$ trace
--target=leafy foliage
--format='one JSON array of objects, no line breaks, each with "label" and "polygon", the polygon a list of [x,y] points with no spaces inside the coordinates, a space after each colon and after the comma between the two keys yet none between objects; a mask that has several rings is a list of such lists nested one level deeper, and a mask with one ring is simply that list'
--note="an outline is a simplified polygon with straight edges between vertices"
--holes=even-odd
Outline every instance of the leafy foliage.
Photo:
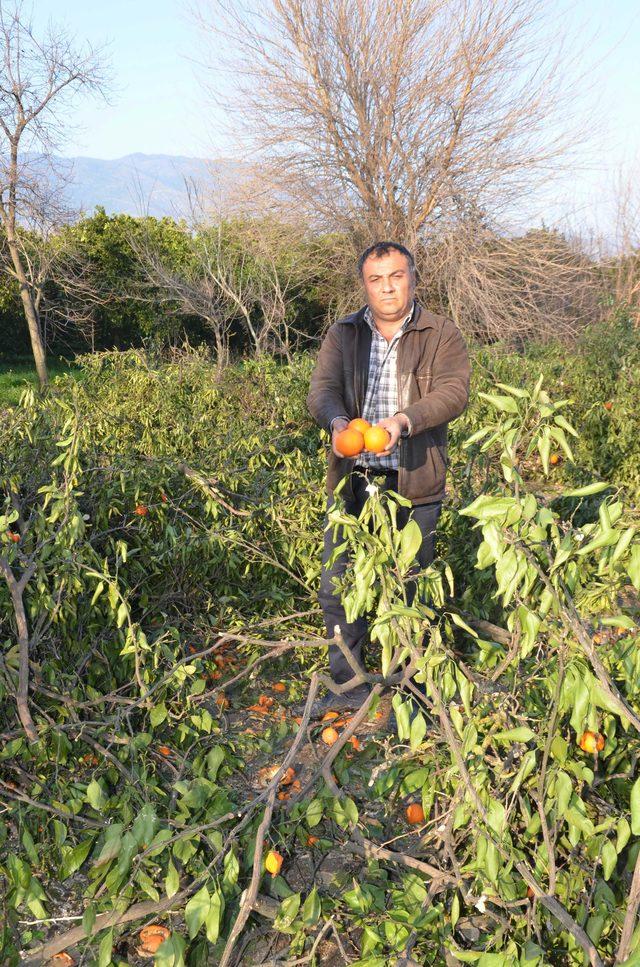
[{"label": "leafy foliage", "polygon": [[[414,571],[415,529],[394,527],[399,499],[373,492],[358,521],[334,509],[329,524],[342,529],[354,563],[340,590],[349,616],[368,614],[372,627],[369,667],[392,677],[397,737],[369,736],[363,748],[333,746],[330,770],[293,795],[252,781],[256,763],[279,761],[300,735],[294,704],[323,660],[320,617],[313,598],[319,574],[324,454],[304,407],[311,361],[303,355],[286,367],[266,357],[218,372],[203,350],[165,361],[137,351],[86,356],[81,380],[63,376],[45,399],[28,392],[0,431],[0,558],[19,582],[30,646],[29,707],[37,737],[30,743],[14,711],[20,678],[20,626],[10,579],[0,586],[0,629],[2,633],[0,787],[7,806],[0,820],[6,925],[0,939],[4,963],[19,964],[18,948],[34,948],[51,934],[60,896],[79,914],[91,957],[105,967],[128,963],[135,926],[106,919],[145,901],[172,926],[155,962],[168,965],[219,963],[252,877],[258,837],[285,857],[281,873],[271,876],[258,867],[261,894],[281,950],[320,960],[333,923],[361,967],[387,964],[403,954],[420,963],[538,964],[587,962],[586,943],[595,945],[600,964],[622,950],[630,883],[640,848],[640,785],[635,775],[640,706],[636,616],[640,555],[635,519],[623,492],[580,463],[582,423],[544,380],[486,381],[453,433],[453,487],[434,564],[422,574]],[[578,744],[586,729],[602,736],[605,744],[594,756]],[[403,815],[409,802],[423,806],[425,824],[407,827]],[[628,958],[640,949],[640,933],[632,922],[623,951]],[[227,709],[217,690],[245,671]],[[338,865],[333,876],[316,876],[312,855]],[[411,664],[421,696],[398,681]],[[266,697],[276,673],[286,690]],[[246,707],[258,688],[264,691],[252,714]]]}]

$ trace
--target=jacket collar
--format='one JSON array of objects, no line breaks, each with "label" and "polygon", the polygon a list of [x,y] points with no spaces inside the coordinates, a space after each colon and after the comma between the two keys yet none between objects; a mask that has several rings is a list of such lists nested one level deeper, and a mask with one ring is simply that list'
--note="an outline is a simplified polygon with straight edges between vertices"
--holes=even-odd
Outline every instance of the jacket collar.
[{"label": "jacket collar", "polygon": [[[436,328],[433,314],[426,310],[416,301],[413,317],[407,326],[405,331],[415,330],[423,330],[427,328]],[[362,324],[367,325],[365,318],[365,313],[368,306],[364,306],[356,312],[349,315],[340,320],[342,324]]]}]

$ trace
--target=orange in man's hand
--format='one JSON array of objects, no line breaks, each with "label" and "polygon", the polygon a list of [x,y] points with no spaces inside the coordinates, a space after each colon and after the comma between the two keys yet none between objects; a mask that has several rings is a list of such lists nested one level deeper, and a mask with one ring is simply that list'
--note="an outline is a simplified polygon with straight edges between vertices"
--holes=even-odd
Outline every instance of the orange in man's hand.
[{"label": "orange in man's hand", "polygon": [[390,440],[390,435],[384,427],[377,426],[373,426],[364,433],[364,445],[367,450],[374,453],[382,453],[387,447]]},{"label": "orange in man's hand", "polygon": [[337,434],[335,441],[335,448],[342,456],[349,457],[358,455],[364,448],[365,444],[363,434],[356,430],[347,428]]},{"label": "orange in man's hand", "polygon": [[364,435],[365,431],[371,427],[370,422],[364,419],[360,418],[355,418],[349,422],[348,429],[356,430]]}]

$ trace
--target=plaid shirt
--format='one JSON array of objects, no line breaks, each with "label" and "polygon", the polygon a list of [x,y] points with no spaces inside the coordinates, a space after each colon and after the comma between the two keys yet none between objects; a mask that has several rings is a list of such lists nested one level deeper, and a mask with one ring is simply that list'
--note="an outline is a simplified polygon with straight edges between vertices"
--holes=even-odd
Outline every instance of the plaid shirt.
[{"label": "plaid shirt", "polygon": [[[365,319],[372,331],[372,337],[368,376],[367,392],[363,408],[362,417],[374,425],[382,419],[393,416],[398,410],[397,385],[397,349],[400,336],[404,332],[414,313],[415,302],[399,329],[389,343],[378,330],[369,307],[365,310]],[[383,457],[373,453],[364,452],[360,454],[356,465],[376,470],[397,470],[399,465],[399,456],[397,446],[389,456]]]}]

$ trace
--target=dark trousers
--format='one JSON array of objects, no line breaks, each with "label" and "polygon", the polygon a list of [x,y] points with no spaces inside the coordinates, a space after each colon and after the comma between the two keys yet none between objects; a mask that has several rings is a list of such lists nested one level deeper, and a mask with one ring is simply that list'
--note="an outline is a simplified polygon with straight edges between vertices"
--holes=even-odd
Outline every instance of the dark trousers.
[{"label": "dark trousers", "polygon": [[[364,615],[353,622],[347,622],[339,594],[335,593],[332,579],[343,575],[350,564],[348,552],[341,553],[329,569],[326,564],[336,545],[342,542],[339,530],[336,543],[333,539],[333,528],[326,529],[327,521],[325,516],[324,544],[319,598],[322,609],[328,637],[333,638],[335,626],[339,625],[345,645],[360,664],[363,644],[367,639],[368,631],[367,620]],[[418,523],[422,536],[422,542],[417,555],[417,562],[421,569],[433,562],[435,545],[435,531],[441,507],[441,502],[409,508],[398,506],[397,521],[401,529],[411,517]],[[370,479],[356,471],[352,476],[353,497],[345,500],[345,510],[358,517],[367,497],[366,487]],[[336,645],[329,645],[330,672],[335,683],[340,684],[352,679],[353,673],[341,651]],[[397,490],[397,472],[391,472],[382,479],[370,478],[383,490]]]}]

